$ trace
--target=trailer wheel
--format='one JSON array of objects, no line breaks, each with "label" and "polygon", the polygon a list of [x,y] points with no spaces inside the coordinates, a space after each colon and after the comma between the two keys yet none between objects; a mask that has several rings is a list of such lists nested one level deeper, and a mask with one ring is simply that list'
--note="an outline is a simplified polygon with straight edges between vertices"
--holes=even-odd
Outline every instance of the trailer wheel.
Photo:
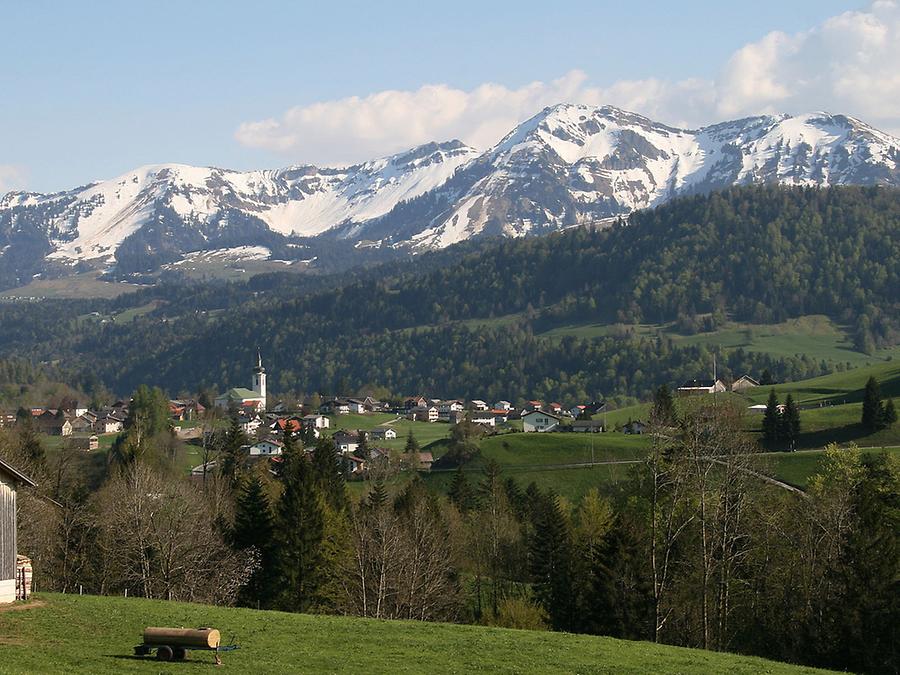
[{"label": "trailer wheel", "polygon": [[182,647],[175,647],[173,650],[173,660],[177,660],[179,661],[185,659],[187,655],[187,650]]},{"label": "trailer wheel", "polygon": [[170,646],[162,645],[157,648],[156,659],[160,661],[170,661],[173,656],[173,650]]}]

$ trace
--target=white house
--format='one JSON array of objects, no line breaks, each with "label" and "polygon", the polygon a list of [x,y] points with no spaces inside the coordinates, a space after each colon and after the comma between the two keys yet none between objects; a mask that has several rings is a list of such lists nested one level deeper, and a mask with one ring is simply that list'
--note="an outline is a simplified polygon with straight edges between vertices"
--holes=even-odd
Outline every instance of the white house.
[{"label": "white house", "polygon": [[346,455],[351,455],[355,453],[359,446],[359,437],[357,433],[349,432],[341,430],[334,434],[333,439],[335,446],[339,453]]},{"label": "white house", "polygon": [[462,402],[458,400],[448,400],[446,401],[442,401],[437,405],[438,413],[438,419],[442,421],[450,421],[451,413],[460,412],[464,410],[464,406]]},{"label": "white house", "polygon": [[377,440],[391,440],[397,438],[397,433],[395,429],[391,427],[375,427],[367,432],[368,439]]},{"label": "white house", "polygon": [[34,487],[35,483],[15,468],[0,459],[0,603],[9,603],[17,599],[17,572],[18,568],[17,557],[16,491],[18,487]]},{"label": "white house", "polygon": [[283,451],[283,443],[276,440],[265,440],[249,446],[249,456],[280,456]]},{"label": "white house", "polygon": [[523,425],[523,431],[528,432],[546,432],[556,430],[561,422],[561,417],[551,413],[540,410],[533,410],[522,415]]},{"label": "white house", "polygon": [[494,406],[495,409],[508,411],[512,409],[512,404],[508,401],[502,400],[495,403]]},{"label": "white house", "polygon": [[366,405],[364,400],[355,399],[351,398],[346,400],[349,408],[349,413],[359,414],[363,414],[367,412]]},{"label": "white house", "polygon": [[262,364],[261,355],[258,349],[257,365],[253,368],[253,384],[252,389],[238,388],[232,388],[215,399],[215,406],[223,409],[235,405],[240,408],[255,408],[259,413],[266,410],[266,372]]},{"label": "white house", "polygon": [[497,419],[495,415],[490,411],[472,411],[469,415],[469,420],[474,423],[491,427],[495,427]]},{"label": "white house", "polygon": [[302,422],[304,427],[311,427],[315,429],[326,429],[330,427],[330,420],[326,416],[318,414],[311,414],[303,417]]},{"label": "white house", "polygon": [[239,417],[239,423],[244,433],[249,436],[255,434],[263,423],[262,418],[257,414]]},{"label": "white house", "polygon": [[418,406],[414,408],[408,413],[408,417],[413,420],[429,422],[437,422],[439,419],[438,407],[431,405],[427,406]]},{"label": "white house", "polygon": [[322,411],[332,414],[339,415],[349,414],[351,409],[347,401],[339,399],[335,399],[322,405]]},{"label": "white house", "polygon": [[476,399],[471,401],[471,406],[472,410],[479,411],[484,411],[488,410],[489,406],[486,402],[481,400]]}]

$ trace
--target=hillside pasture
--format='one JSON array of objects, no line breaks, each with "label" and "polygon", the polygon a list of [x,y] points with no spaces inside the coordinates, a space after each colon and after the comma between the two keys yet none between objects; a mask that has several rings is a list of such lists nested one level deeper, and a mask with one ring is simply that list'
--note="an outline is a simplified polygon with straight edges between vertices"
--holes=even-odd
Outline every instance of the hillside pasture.
[{"label": "hillside pasture", "polygon": [[[207,669],[238,673],[520,673],[527,672],[556,673],[766,673],[777,674],[826,672],[752,657],[590,636],[408,621],[385,621],[333,616],[294,614],[129,598],[43,594],[17,611],[0,611],[1,673],[85,672],[99,675],[124,673],[199,672]],[[223,654],[223,665],[216,670],[210,652],[192,651],[187,662],[164,663],[132,654],[145,626],[212,626],[219,629],[226,644],[232,637],[241,649]]]}]

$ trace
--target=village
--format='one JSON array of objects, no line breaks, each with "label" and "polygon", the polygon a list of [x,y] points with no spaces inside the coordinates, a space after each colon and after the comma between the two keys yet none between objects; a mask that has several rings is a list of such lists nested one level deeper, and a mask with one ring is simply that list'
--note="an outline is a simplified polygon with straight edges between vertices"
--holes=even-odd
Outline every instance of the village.
[{"label": "village", "polygon": [[[231,387],[206,406],[195,398],[168,400],[169,425],[174,436],[189,445],[204,445],[216,427],[234,419],[248,441],[242,448],[247,465],[265,460],[280,463],[287,434],[303,440],[309,449],[323,436],[331,439],[349,480],[364,478],[371,462],[378,460],[401,462],[403,470],[413,466],[418,471],[430,471],[436,462],[432,452],[419,450],[418,438],[411,446],[407,436],[422,435],[426,441],[450,436],[453,426],[465,423],[480,436],[508,433],[602,433],[608,431],[639,435],[647,430],[648,420],[630,419],[609,428],[605,419],[606,401],[594,401],[565,406],[557,402],[500,400],[496,401],[431,398],[421,395],[385,402],[372,397],[335,397],[313,404],[301,401],[290,405],[281,400],[270,402],[261,354],[257,352],[250,388]],[[10,427],[27,420],[36,433],[58,439],[70,449],[87,452],[96,451],[126,429],[131,401],[119,400],[108,406],[92,409],[73,402],[65,408],[35,407],[0,413],[0,427]],[[740,392],[761,384],[746,374],[728,385],[719,378],[687,380],[674,391],[679,396]],[[204,478],[217,468],[214,459],[190,467],[191,478]],[[368,424],[350,424],[345,421],[379,417],[388,414],[387,421]],[[407,451],[414,447],[417,458],[400,457],[403,445]],[[422,433],[426,425],[443,425],[448,427]],[[750,412],[760,412],[764,406],[751,406]]]}]

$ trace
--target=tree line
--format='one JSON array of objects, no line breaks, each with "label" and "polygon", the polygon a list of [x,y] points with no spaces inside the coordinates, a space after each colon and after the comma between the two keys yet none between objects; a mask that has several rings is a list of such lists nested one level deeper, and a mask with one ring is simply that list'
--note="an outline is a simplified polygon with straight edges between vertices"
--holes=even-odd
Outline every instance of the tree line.
[{"label": "tree line", "polygon": [[895,671],[898,662],[900,544],[900,463],[895,456],[830,447],[805,493],[762,480],[768,470],[741,431],[740,410],[657,397],[651,424],[652,448],[624,482],[592,489],[574,501],[531,484],[524,487],[491,461],[478,470],[460,466],[444,491],[394,461],[373,462],[362,494],[350,495],[334,444],[287,436],[281,461],[249,464],[239,450],[245,440],[234,422],[212,436],[211,467],[192,485],[175,471],[175,464],[152,425],[153,391],[141,395],[143,412],[134,415],[121,445],[134,451],[111,454],[103,486],[90,493],[60,453],[51,458],[25,450],[11,431],[0,436],[3,455],[38,475],[45,501],[23,491],[21,549],[33,557],[39,589],[134,595],[319,613],[472,623],[543,630],[562,630],[753,654],[797,663],[870,672]]},{"label": "tree line", "polygon": [[[86,321],[81,313],[96,304],[0,307],[0,352],[14,350],[35,360],[59,362],[69,375],[67,381],[124,392],[146,381],[169,389],[226,388],[245,377],[245,366],[258,343],[283,375],[274,388],[300,387],[306,391],[338,393],[339,385],[380,385],[401,394],[426,388],[448,353],[477,370],[506,371],[496,380],[506,396],[533,396],[526,388],[547,391],[598,389],[607,394],[633,378],[627,367],[604,367],[585,388],[581,364],[567,358],[566,345],[548,346],[539,334],[560,324],[677,322],[683,331],[713,330],[728,317],[755,323],[775,322],[810,313],[824,313],[852,329],[857,349],[866,352],[897,342],[900,276],[900,201],[897,190],[847,187],[823,189],[748,187],[676,200],[659,208],[638,213],[608,230],[579,229],[546,237],[490,242],[422,256],[412,265],[398,261],[338,278],[264,275],[245,284],[150,288],[112,301],[99,301],[106,312],[160,300],[160,307],[125,324]],[[781,380],[833,370],[841,364],[788,358],[780,364],[764,364]],[[529,356],[537,345],[553,383],[542,387],[545,373],[520,379],[513,364],[533,367]],[[493,360],[478,354],[480,348],[508,329],[516,334],[501,356]],[[625,334],[621,349],[634,353],[641,349],[639,337]],[[672,348],[670,370],[680,370],[679,362],[690,356]],[[650,388],[639,384],[628,395],[650,394]],[[384,368],[377,368],[384,354],[397,356]]]}]

